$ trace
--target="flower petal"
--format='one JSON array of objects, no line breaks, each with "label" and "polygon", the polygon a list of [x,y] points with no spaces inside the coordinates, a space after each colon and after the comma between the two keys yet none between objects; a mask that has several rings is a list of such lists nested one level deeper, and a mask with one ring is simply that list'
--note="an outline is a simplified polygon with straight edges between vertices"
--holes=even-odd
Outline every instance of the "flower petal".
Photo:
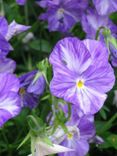
[{"label": "flower petal", "polygon": [[19,24],[14,21],[11,23],[10,24],[8,27],[8,31],[5,38],[8,40],[10,40],[12,37],[17,35],[21,33],[22,32],[26,31],[26,30],[30,29],[30,26],[27,26]]},{"label": "flower petal", "polygon": [[10,91],[15,92],[17,93],[19,89],[19,81],[17,77],[16,79],[16,76],[12,74],[8,73],[0,73],[0,85],[1,83],[0,88],[0,93],[3,93],[1,94],[6,93]]},{"label": "flower petal", "polygon": [[55,67],[61,68],[61,66],[64,66],[68,68],[68,70],[72,70],[71,71],[81,74],[80,73],[87,69],[91,62],[91,58],[90,54],[86,48],[82,43],[82,42],[77,39],[78,38],[73,38],[70,37],[66,38],[58,42],[51,54],[49,60],[51,64]]},{"label": "flower petal", "polygon": [[2,94],[0,97],[0,127],[8,120],[11,118],[12,118],[19,114],[21,109],[20,100],[20,99],[17,93],[12,92],[8,92],[10,93]]}]

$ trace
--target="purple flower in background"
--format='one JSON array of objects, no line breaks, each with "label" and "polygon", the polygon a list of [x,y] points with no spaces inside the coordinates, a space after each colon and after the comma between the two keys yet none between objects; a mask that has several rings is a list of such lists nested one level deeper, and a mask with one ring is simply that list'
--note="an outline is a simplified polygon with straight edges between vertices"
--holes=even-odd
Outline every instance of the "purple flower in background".
[{"label": "purple flower in background", "polygon": [[86,33],[87,34],[87,38],[95,39],[97,30],[101,27],[105,27],[110,29],[113,36],[116,36],[117,30],[116,24],[115,26],[110,19],[109,20],[108,16],[102,16],[98,14],[95,10],[91,9],[87,10],[87,14],[86,12],[82,17],[82,22],[81,20],[83,28],[83,29]]},{"label": "purple flower in background", "polygon": [[19,81],[16,77],[15,75],[8,73],[0,73],[0,85],[1,83],[0,88],[0,127],[8,120],[14,117],[20,113],[21,107],[20,98],[18,94],[19,86]]},{"label": "purple flower in background", "polygon": [[76,38],[69,37],[62,40],[58,42],[51,54],[49,60],[53,67],[53,73],[54,75],[50,85],[50,89],[53,95],[57,97],[62,98],[66,101],[71,103],[75,105],[78,109],[82,110],[84,114],[93,114],[99,111],[103,105],[105,100],[106,100],[107,95],[105,93],[109,91],[113,86],[115,81],[114,73],[113,70],[108,62],[108,54],[107,50],[103,44],[101,42],[93,40],[88,40],[81,41]]},{"label": "purple flower in background", "polygon": [[64,0],[61,0],[57,1],[52,1],[47,9],[46,13],[41,14],[40,19],[47,21],[48,21],[48,27],[50,31],[54,31],[67,32],[79,21],[81,20],[81,18],[83,11],[87,8],[88,2],[88,0],[71,0],[67,1],[67,0],[62,1]]},{"label": "purple flower in background", "polygon": [[30,107],[31,109],[37,106],[39,98],[39,95],[40,97],[43,93],[45,88],[45,80],[41,73],[42,72],[35,71],[31,71],[33,72],[30,72],[19,77],[20,83],[20,91],[19,91],[21,99],[22,99],[22,106]]},{"label": "purple flower in background", "polygon": [[8,41],[9,40],[14,36],[20,34],[20,33],[25,31],[29,29],[30,27],[31,26],[27,26],[19,24],[14,21],[12,22],[8,25],[8,23],[6,19],[4,18],[6,17],[0,16],[0,34]]},{"label": "purple flower in background", "polygon": [[12,22],[8,25],[8,23],[6,19],[4,17],[0,16],[0,54],[5,55],[3,56],[7,55],[10,50],[12,50],[12,48],[10,44],[8,42],[13,36],[18,35],[18,34],[27,30],[31,27],[30,26],[26,26],[19,24],[14,21]]},{"label": "purple flower in background", "polygon": [[[76,120],[76,115],[74,111],[72,111],[72,115],[71,120],[67,122],[66,127],[67,125],[68,132],[66,135],[63,130],[58,128],[58,129],[53,136],[55,143],[61,138],[61,142],[62,143],[58,142],[62,145],[66,147],[75,150],[71,152],[67,152],[65,153],[59,154],[59,156],[84,156],[88,153],[89,149],[89,143],[90,139],[92,139],[95,135],[95,128],[94,123],[93,116],[82,116],[80,119],[77,115],[77,119]],[[75,116],[75,121],[77,122],[74,122],[74,114]]]},{"label": "purple flower in background", "polygon": [[25,4],[27,0],[16,0],[16,2],[20,5],[25,5]]},{"label": "purple flower in background", "polygon": [[8,30],[6,35],[6,39],[9,40],[14,36],[15,36],[29,29],[30,27],[31,26],[27,26],[19,24],[14,21],[10,23],[8,27]]},{"label": "purple flower in background", "polygon": [[36,3],[40,6],[44,8],[51,6],[50,7],[53,5],[59,5],[60,0],[36,0]]},{"label": "purple flower in background", "polygon": [[113,12],[116,12],[117,10],[117,0],[93,0],[93,2],[97,11],[99,15],[107,15]]}]

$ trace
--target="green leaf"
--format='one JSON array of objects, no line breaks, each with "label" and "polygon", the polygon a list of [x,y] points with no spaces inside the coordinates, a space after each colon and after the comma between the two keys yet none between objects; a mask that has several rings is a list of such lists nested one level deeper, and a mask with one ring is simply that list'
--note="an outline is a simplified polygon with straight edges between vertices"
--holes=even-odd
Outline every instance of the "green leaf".
[{"label": "green leaf", "polygon": [[117,149],[117,134],[114,134],[110,135],[107,139],[108,141],[111,145],[113,147],[116,149]]},{"label": "green leaf", "polygon": [[[104,133],[106,131],[112,127],[113,123],[115,120],[116,118],[117,120],[117,113],[113,115],[111,119],[107,122],[105,122],[105,125],[104,123],[100,129],[98,129],[97,134],[100,135]],[[100,123],[101,123],[101,122],[100,121]]]},{"label": "green leaf", "polygon": [[27,134],[27,135],[18,147],[17,149],[18,149],[27,142],[30,138],[30,133]]},{"label": "green leaf", "polygon": [[33,49],[35,50],[44,52],[49,53],[51,52],[52,47],[48,41],[47,40],[39,39],[41,40],[37,40],[30,42],[29,46]]},{"label": "green leaf", "polygon": [[106,113],[104,109],[101,109],[100,112],[101,117],[105,120],[107,119],[107,117]]}]

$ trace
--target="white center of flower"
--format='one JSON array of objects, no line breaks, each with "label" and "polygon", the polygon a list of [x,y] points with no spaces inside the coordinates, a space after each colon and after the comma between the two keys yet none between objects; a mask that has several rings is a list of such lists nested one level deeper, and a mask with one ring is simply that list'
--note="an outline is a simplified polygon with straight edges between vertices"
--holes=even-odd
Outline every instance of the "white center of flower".
[{"label": "white center of flower", "polygon": [[67,127],[69,132],[68,131],[67,137],[69,140],[73,139],[73,138],[75,134],[78,138],[79,140],[80,138],[80,131],[78,127],[76,126],[69,126]]},{"label": "white center of flower", "polygon": [[58,9],[57,13],[58,19],[64,18],[63,17],[63,15],[65,11],[63,8],[59,8],[61,9]]}]

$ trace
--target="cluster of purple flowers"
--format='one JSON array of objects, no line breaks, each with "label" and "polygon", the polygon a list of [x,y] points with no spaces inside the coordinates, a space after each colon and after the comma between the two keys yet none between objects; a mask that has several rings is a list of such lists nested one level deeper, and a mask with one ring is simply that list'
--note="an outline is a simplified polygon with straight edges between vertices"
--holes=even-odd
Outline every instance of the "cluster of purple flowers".
[{"label": "cluster of purple flowers", "polygon": [[[101,30],[99,35],[100,41],[94,40],[97,32],[101,27],[105,27],[110,29],[112,35],[116,37],[117,29],[116,25],[109,19],[109,15],[117,10],[117,1],[115,0],[112,1],[108,0],[93,0],[90,6],[89,4],[90,0],[37,0],[38,5],[46,10],[46,12],[41,14],[39,18],[43,20],[48,22],[48,27],[50,31],[68,32],[76,23],[80,21],[86,34],[87,39],[82,41],[77,38],[73,37],[68,37],[61,40],[57,43],[50,56],[49,61],[53,68],[53,78],[50,84],[50,90],[53,96],[64,99],[64,101],[70,103],[72,107],[70,120],[65,124],[69,133],[65,134],[63,130],[58,128],[58,130],[55,134],[52,139],[52,141],[70,148],[74,149],[74,151],[58,155],[62,156],[85,156],[89,149],[89,143],[96,135],[94,123],[94,116],[102,107],[107,97],[107,92],[111,90],[115,82],[115,78],[113,69],[110,64],[108,60],[109,56],[108,51],[103,41],[104,41]],[[37,71],[36,70],[23,75],[18,78],[13,74],[16,65],[14,61],[10,59],[6,58],[6,56],[12,48],[12,47],[8,41],[13,36],[25,30],[29,29],[29,27],[20,25],[14,21],[9,26],[5,18],[1,17],[0,20],[0,42],[2,46],[0,46],[0,60],[1,66],[0,73],[1,89],[0,87],[1,94],[0,109],[1,115],[0,126],[2,126],[4,122],[18,114],[23,106],[27,106],[32,109],[38,104],[38,100],[39,96],[43,93],[45,86],[45,80],[41,72]],[[112,49],[114,58],[117,58],[117,52],[113,45],[110,45],[110,49]],[[26,3],[26,0],[16,0],[18,4],[23,5]],[[59,139],[55,138],[59,135]],[[66,112],[67,114],[66,110],[62,110]],[[106,6],[103,8],[101,7]]]},{"label": "cluster of purple flowers", "polygon": [[[93,3],[91,7],[90,4],[91,0],[63,0],[43,0],[39,1],[37,0],[37,3],[42,7],[46,9],[46,12],[42,14],[41,13],[40,19],[44,20],[48,22],[48,27],[50,31],[54,31],[67,32],[78,22],[80,21],[82,23],[83,29],[86,33],[88,38],[95,38],[96,31],[101,27],[106,27],[110,28],[113,34],[117,33],[116,32],[116,27],[109,18],[109,14],[113,12],[117,11],[117,1],[115,0],[112,1],[112,2],[108,0],[93,0]],[[104,9],[103,7],[104,5]]]},{"label": "cluster of purple flowers", "polygon": [[[52,137],[52,141],[57,144],[60,144],[66,147],[74,150],[75,151],[68,152],[64,154],[59,154],[59,156],[82,156],[86,155],[89,150],[89,143],[94,139],[96,134],[95,130],[94,121],[94,116],[92,115],[85,115],[81,114],[81,112],[74,106],[72,106],[71,112],[71,116],[70,120],[66,123],[66,126],[68,130],[67,134],[65,134],[65,132],[60,127],[57,129]],[[68,110],[66,105],[64,105],[60,104],[63,110],[66,115],[68,114]]]},{"label": "cluster of purple flowers", "polygon": [[[30,106],[30,108],[34,108],[38,103],[38,101],[37,94],[38,96],[42,94],[44,90],[45,82],[44,78],[40,73],[39,71],[34,71],[25,75],[24,75],[19,78],[14,74],[15,68],[16,68],[16,64],[15,61],[9,58],[7,58],[7,54],[13,49],[9,42],[10,39],[14,36],[29,29],[31,27],[18,24],[14,21],[10,24],[8,26],[8,24],[7,20],[3,17],[1,15],[0,20],[0,84],[1,82],[0,91],[0,127],[8,120],[14,117],[20,113],[22,106]],[[32,96],[29,95],[32,94]],[[33,97],[33,101],[32,99]]]},{"label": "cluster of purple flowers", "polygon": [[43,0],[39,2],[36,2],[42,7],[47,9],[46,13],[41,14],[40,19],[48,21],[48,27],[50,31],[57,31],[57,30],[61,32],[68,32],[76,23],[80,21],[83,13],[86,8],[87,8],[88,4],[88,0],[68,0],[70,1],[64,0],[65,1],[61,0],[54,1],[50,0],[44,1],[46,0]]}]

